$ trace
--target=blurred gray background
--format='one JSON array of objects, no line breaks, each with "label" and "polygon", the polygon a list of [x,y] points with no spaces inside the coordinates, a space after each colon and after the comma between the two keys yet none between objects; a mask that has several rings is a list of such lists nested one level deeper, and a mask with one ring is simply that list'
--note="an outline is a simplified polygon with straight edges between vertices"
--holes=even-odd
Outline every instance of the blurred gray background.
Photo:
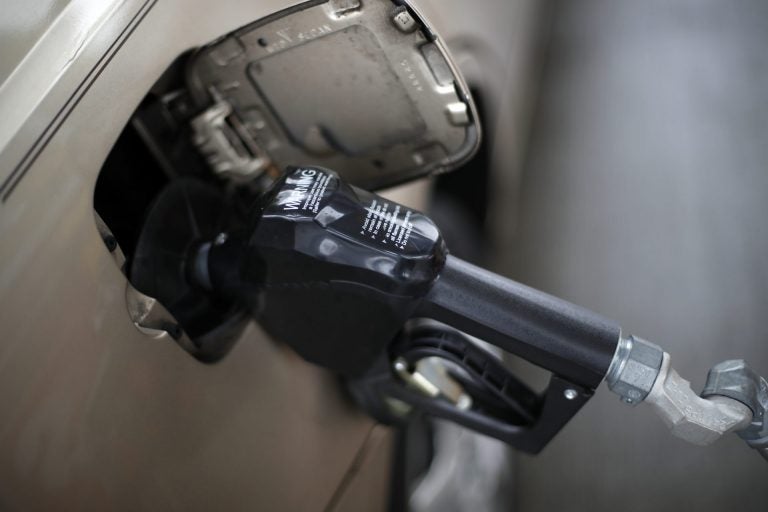
[{"label": "blurred gray background", "polygon": [[[499,245],[497,269],[521,281],[596,310],[619,321],[626,330],[661,344],[671,354],[673,366],[700,391],[710,366],[724,359],[744,357],[764,375],[768,374],[768,335],[764,326],[768,310],[768,1],[667,0],[552,2],[548,44],[542,56],[543,68],[521,175],[519,201],[498,201],[495,218]],[[647,510],[768,511],[768,465],[733,435],[708,448],[693,447],[674,438],[644,404],[632,410],[604,388],[539,457],[516,457],[515,499],[518,511],[643,511]]]}]

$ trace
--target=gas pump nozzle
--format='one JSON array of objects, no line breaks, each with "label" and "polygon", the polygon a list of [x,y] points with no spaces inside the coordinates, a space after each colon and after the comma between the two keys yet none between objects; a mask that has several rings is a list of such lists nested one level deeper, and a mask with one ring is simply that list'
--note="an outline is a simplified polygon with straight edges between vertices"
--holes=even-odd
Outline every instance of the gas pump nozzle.
[{"label": "gas pump nozzle", "polygon": [[277,338],[289,344],[307,359],[349,377],[364,372],[412,317],[431,318],[518,355],[577,384],[593,388],[603,381],[620,339],[620,327],[609,320],[574,305],[479,268],[450,255],[436,225],[423,214],[342,182],[334,172],[317,168],[299,168],[288,172],[266,196],[255,212],[252,225],[244,234],[230,233],[213,241],[198,253],[196,281],[214,291],[250,297],[261,325]]},{"label": "gas pump nozzle", "polygon": [[[622,334],[618,324],[575,305],[477,267],[450,255],[436,225],[423,214],[342,182],[335,172],[315,167],[290,168],[259,203],[246,230],[218,234],[213,240],[199,241],[186,268],[192,282],[214,294],[247,303],[263,328],[309,361],[343,375],[352,385],[355,397],[371,414],[383,421],[396,421],[399,410],[415,407],[498,438],[524,451],[539,452],[585,403],[606,376],[609,387],[631,405],[648,399],[678,435],[694,442],[707,443],[732,430],[750,431],[751,444],[757,448],[768,446],[763,412],[768,404],[768,386],[752,372],[719,372],[705,398],[698,398],[669,367],[669,355],[652,343]],[[485,341],[553,373],[548,389],[539,395],[516,378],[494,355],[471,341],[466,335]],[[437,359],[447,363],[439,372],[424,362]],[[439,322],[411,327],[412,319],[429,319]]]}]

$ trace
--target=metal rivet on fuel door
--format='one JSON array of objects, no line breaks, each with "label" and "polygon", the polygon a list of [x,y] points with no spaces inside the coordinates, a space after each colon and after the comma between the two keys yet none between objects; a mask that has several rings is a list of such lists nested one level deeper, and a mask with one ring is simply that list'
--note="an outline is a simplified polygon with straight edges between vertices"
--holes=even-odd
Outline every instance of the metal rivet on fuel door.
[{"label": "metal rivet on fuel door", "polygon": [[409,33],[414,31],[417,27],[416,21],[414,19],[404,6],[399,6],[394,12],[392,20],[397,29],[404,33]]}]

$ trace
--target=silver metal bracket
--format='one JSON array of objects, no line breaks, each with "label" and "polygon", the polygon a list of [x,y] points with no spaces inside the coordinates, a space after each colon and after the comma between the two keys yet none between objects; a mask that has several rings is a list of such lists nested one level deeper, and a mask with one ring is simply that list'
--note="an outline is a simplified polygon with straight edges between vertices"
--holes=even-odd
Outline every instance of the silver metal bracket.
[{"label": "silver metal bracket", "polygon": [[216,101],[208,108],[190,121],[193,132],[193,142],[203,155],[214,172],[225,177],[241,181],[249,181],[259,176],[270,167],[271,162],[250,131],[259,129],[259,126],[251,126],[238,116],[231,105],[213,90],[212,95]]},{"label": "silver metal bracket", "polygon": [[472,407],[472,399],[458,382],[450,376],[445,362],[437,357],[428,357],[418,361],[412,372],[408,367],[408,363],[400,357],[394,361],[393,368],[400,378],[426,395],[435,398],[441,396],[448,400],[461,410],[466,410]]}]

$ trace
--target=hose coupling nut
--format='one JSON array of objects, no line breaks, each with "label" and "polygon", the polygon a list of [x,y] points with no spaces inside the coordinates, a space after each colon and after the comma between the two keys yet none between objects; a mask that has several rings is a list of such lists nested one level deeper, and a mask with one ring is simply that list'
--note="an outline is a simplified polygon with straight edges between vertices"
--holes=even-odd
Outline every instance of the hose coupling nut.
[{"label": "hose coupling nut", "polygon": [[622,401],[630,405],[634,406],[643,401],[652,389],[661,368],[663,357],[663,351],[659,346],[637,337],[631,336],[626,337],[622,336],[607,374],[606,379],[609,389],[620,396]]}]

